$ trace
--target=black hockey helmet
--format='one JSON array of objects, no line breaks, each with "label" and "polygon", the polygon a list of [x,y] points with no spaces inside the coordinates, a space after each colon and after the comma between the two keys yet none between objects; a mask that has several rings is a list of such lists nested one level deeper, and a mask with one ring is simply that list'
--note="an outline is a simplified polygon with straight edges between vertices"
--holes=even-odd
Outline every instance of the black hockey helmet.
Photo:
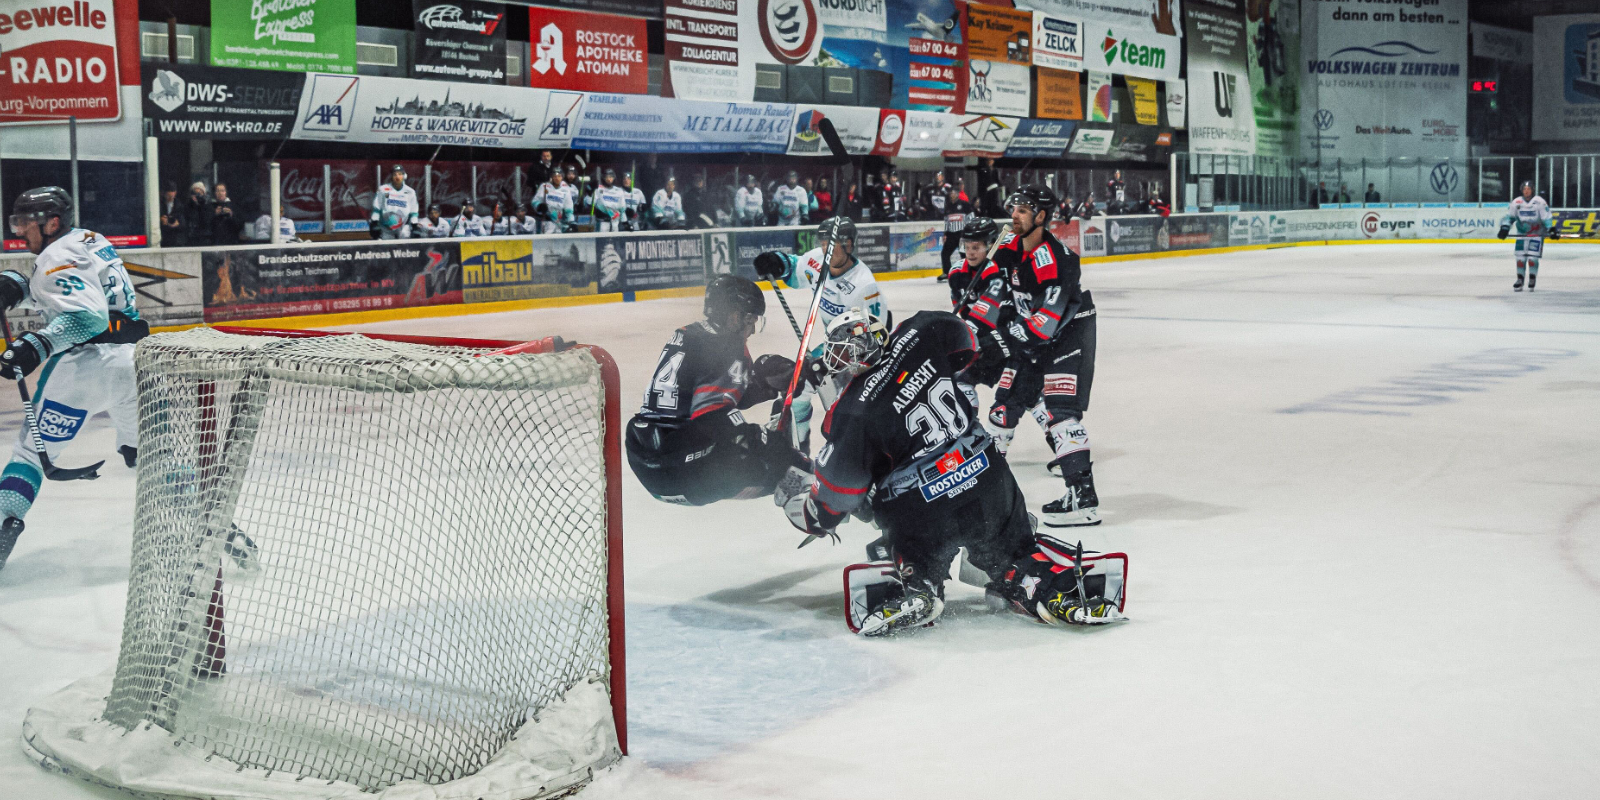
[{"label": "black hockey helmet", "polygon": [[999,228],[992,219],[981,216],[973,216],[962,228],[960,235],[961,241],[982,241],[986,243],[992,243],[999,237]]},{"label": "black hockey helmet", "polygon": [[817,246],[825,247],[829,238],[836,235],[839,242],[849,241],[853,243],[856,239],[857,231],[855,223],[846,217],[836,216],[822,222],[817,229]]},{"label": "black hockey helmet", "polygon": [[705,317],[715,325],[719,325],[734,313],[741,313],[764,316],[766,307],[764,295],[758,285],[750,279],[730,274],[722,274],[713,279],[706,289],[703,308]]},{"label": "black hockey helmet", "polygon": [[72,206],[72,198],[67,191],[57,186],[46,186],[27,190],[16,198],[9,221],[10,230],[16,231],[20,224],[27,221],[36,221],[42,226],[52,216],[61,218],[63,222],[63,234],[71,216]]},{"label": "black hockey helmet", "polygon": [[1018,188],[1006,201],[1005,208],[1008,210],[1017,205],[1027,205],[1037,213],[1042,211],[1048,215],[1055,209],[1059,201],[1053,190],[1046,186],[1038,184],[1029,184]]}]

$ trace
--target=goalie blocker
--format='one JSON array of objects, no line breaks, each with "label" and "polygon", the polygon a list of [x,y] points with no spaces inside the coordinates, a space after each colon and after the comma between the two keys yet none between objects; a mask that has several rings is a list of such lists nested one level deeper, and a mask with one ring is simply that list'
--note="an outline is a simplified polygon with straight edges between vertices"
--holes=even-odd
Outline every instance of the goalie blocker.
[{"label": "goalie blocker", "polygon": [[943,586],[957,552],[965,547],[968,562],[985,576],[984,585],[996,605],[1054,624],[1094,624],[1122,619],[1121,572],[1107,566],[1108,557],[1089,558],[1063,545],[1049,549],[1035,536],[1025,500],[1006,463],[979,422],[976,406],[956,386],[956,377],[974,358],[978,344],[968,324],[946,312],[922,311],[903,323],[884,346],[862,330],[857,338],[830,331],[827,359],[855,375],[824,421],[825,446],[817,453],[815,478],[807,491],[777,497],[794,525],[814,536],[831,536],[845,517],[866,507],[885,535],[889,561],[849,567],[845,573],[849,626],[858,633],[872,637],[930,624],[943,612]]}]

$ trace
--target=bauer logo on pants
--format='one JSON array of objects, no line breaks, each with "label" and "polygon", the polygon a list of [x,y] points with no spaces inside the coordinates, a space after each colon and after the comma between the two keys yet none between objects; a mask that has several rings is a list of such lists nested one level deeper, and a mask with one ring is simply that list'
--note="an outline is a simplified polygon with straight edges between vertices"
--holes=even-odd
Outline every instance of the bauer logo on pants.
[{"label": "bauer logo on pants", "polygon": [[46,400],[39,413],[38,424],[41,437],[47,441],[58,442],[71,440],[81,427],[87,415],[86,411],[69,407],[55,402]]},{"label": "bauer logo on pants", "polygon": [[1052,375],[1047,377],[1043,390],[1043,395],[1076,396],[1077,375],[1073,374],[1067,375]]}]

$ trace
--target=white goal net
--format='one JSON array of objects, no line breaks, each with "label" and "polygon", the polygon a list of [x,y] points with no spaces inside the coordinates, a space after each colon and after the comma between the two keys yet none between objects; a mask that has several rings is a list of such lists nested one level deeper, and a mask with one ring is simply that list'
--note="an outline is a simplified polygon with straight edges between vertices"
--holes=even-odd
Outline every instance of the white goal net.
[{"label": "white goal net", "polygon": [[150,337],[137,350],[140,440],[131,576],[121,650],[114,674],[80,681],[29,712],[25,746],[43,764],[104,784],[157,796],[333,797],[429,787],[429,797],[537,797],[567,791],[619,756],[611,684],[620,628],[619,576],[606,437],[607,378],[589,349],[516,354],[342,335],[290,338],[233,334],[202,328]]}]

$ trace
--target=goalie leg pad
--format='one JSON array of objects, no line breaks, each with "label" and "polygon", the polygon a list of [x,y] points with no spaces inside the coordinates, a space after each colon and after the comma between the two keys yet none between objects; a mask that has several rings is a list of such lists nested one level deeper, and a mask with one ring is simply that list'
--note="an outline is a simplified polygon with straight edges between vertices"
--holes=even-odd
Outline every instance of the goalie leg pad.
[{"label": "goalie leg pad", "polygon": [[1128,556],[1123,553],[1100,553],[1084,550],[1046,535],[1038,535],[1035,541],[1036,551],[1012,565],[1002,580],[991,583],[987,591],[991,607],[1004,607],[1047,624],[1060,625],[1098,625],[1124,620]]},{"label": "goalie leg pad", "polygon": [[941,587],[937,587],[925,579],[914,575],[903,581],[900,568],[893,562],[881,561],[847,566],[844,571],[844,583],[847,627],[854,633],[870,637],[885,636],[929,626],[941,615],[944,606]]}]

